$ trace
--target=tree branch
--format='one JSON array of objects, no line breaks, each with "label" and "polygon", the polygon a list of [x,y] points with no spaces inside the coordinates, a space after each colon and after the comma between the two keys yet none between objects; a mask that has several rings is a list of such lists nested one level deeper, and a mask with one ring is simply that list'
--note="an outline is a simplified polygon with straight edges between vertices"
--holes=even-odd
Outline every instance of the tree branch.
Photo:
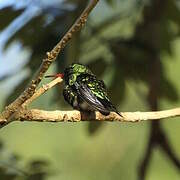
[{"label": "tree branch", "polygon": [[57,84],[63,82],[63,79],[59,77],[55,79],[49,83],[44,85],[37,90],[33,95],[33,96],[23,103],[22,106],[23,108],[27,107],[31,102],[32,104],[32,100],[33,101],[43,94],[48,90],[50,89]]},{"label": "tree branch", "polygon": [[16,114],[15,119],[17,121],[37,121],[42,122],[40,121],[47,122],[64,122],[71,121],[69,122],[89,121],[93,120],[96,121],[109,121],[130,122],[136,122],[153,120],[157,120],[172,117],[180,116],[180,108],[177,108],[173,109],[161,111],[143,112],[125,112],[121,113],[123,117],[122,117],[117,114],[113,112],[109,113],[111,114],[107,116],[102,115],[101,113],[97,112],[90,114],[82,113],[78,111],[75,110],[71,111],[58,111],[60,110],[54,111],[48,111],[36,109],[33,109],[29,110],[23,109]]},{"label": "tree branch", "polygon": [[30,84],[26,89],[16,100],[6,107],[4,111],[0,114],[0,124],[6,123],[11,117],[14,113],[18,111],[22,104],[27,100],[33,96],[37,87],[41,81],[45,73],[48,69],[51,64],[55,61],[58,55],[66,45],[75,33],[76,32],[78,32],[84,25],[87,20],[87,18],[92,9],[95,7],[99,0],[91,0],[87,7],[86,8],[74,24],[69,30],[63,37],[57,45],[49,52],[47,52],[47,56],[43,61],[35,77],[31,82]]}]

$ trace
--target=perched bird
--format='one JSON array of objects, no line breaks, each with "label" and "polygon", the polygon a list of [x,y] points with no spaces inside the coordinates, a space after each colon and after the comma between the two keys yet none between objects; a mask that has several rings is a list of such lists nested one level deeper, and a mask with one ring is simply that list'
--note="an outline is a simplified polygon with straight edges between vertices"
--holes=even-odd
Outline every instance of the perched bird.
[{"label": "perched bird", "polygon": [[117,114],[121,116],[121,115],[115,107],[111,102],[108,97],[106,88],[104,83],[102,80],[98,80],[97,78],[92,72],[89,68],[81,64],[73,64],[71,65],[65,69],[64,74],[59,74],[47,76],[45,77],[59,77],[64,78],[65,82],[65,86],[63,90],[63,94],[64,98],[73,108],[78,110],[87,112],[92,111],[98,111],[102,114],[105,115],[109,115],[110,111],[116,112]]}]

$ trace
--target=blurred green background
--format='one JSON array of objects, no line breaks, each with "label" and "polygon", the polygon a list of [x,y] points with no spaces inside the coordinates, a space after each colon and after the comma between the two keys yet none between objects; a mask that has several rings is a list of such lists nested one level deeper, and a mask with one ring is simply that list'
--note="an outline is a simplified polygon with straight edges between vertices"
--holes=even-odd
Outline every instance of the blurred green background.
[{"label": "blurred green background", "polygon": [[[35,180],[70,180],[95,180],[99,179],[108,180],[114,179],[127,180],[170,180],[180,180],[180,127],[179,118],[170,118],[158,122],[124,123],[97,123],[93,122],[69,123],[41,123],[15,122],[2,129],[0,133],[0,179],[5,180]],[[65,67],[74,62],[79,62],[89,66],[96,75],[105,81],[112,101],[120,111],[144,111],[168,109],[180,106],[179,98],[180,94],[179,74],[180,60],[180,4],[178,0],[101,0],[91,14],[84,29],[74,37],[48,71],[47,75],[54,72],[62,72]],[[45,53],[53,48],[86,6],[89,1],[73,0],[2,0],[0,4],[0,104],[1,111],[6,104],[13,101],[24,89],[41,63]],[[53,88],[34,102],[30,107],[48,110],[55,110],[72,109],[64,101],[62,95],[62,85]],[[49,80],[43,80],[42,84],[47,83]]]}]

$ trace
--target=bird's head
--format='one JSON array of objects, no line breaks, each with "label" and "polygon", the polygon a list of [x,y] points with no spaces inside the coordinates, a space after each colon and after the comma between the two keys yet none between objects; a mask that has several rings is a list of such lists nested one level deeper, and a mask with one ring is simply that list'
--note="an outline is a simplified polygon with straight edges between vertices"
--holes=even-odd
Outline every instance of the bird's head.
[{"label": "bird's head", "polygon": [[64,78],[66,84],[68,85],[72,85],[74,84],[76,80],[79,75],[84,74],[93,75],[93,74],[89,68],[81,64],[73,64],[69,66],[70,67],[65,68],[64,73],[60,73],[53,75],[48,75],[44,77],[46,78],[53,77],[57,78],[58,77]]},{"label": "bird's head", "polygon": [[81,64],[73,64],[71,65],[65,69],[64,74],[64,76],[66,84],[73,85],[75,82],[78,76],[82,74],[86,74],[93,75],[93,74],[89,68]]}]

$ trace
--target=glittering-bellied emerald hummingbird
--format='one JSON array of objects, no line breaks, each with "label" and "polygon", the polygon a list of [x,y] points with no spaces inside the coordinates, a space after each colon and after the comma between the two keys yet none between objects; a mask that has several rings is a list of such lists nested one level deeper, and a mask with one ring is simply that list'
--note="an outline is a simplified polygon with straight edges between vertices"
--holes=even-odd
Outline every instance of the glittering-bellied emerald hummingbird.
[{"label": "glittering-bellied emerald hummingbird", "polygon": [[89,68],[81,64],[73,64],[71,65],[65,69],[64,74],[59,74],[47,76],[44,77],[60,77],[64,79],[65,81],[65,85],[63,91],[63,95],[65,100],[75,109],[88,112],[91,111],[98,111],[104,115],[108,115],[111,111],[115,112],[119,115],[121,116],[121,114],[117,111],[116,107],[112,104],[107,95],[107,91],[104,83],[102,80],[98,80],[96,76],[93,74]]}]

